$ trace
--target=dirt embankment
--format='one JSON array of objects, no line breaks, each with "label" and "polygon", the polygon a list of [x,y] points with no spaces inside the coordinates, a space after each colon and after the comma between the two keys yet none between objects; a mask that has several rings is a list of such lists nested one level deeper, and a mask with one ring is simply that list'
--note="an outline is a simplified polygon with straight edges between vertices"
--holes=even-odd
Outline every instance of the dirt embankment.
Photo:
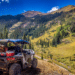
[{"label": "dirt embankment", "polygon": [[[36,69],[27,68],[24,70],[23,70],[21,75],[75,75],[75,74],[72,74],[67,70],[53,63],[46,62],[48,61],[46,60],[39,60],[38,58],[38,64]],[[4,75],[2,74],[0,74],[0,75]],[[9,74],[4,74],[7,75]]]},{"label": "dirt embankment", "polygon": [[22,75],[74,75],[72,74],[65,69],[55,64],[50,63],[44,60],[38,60],[38,64],[36,69],[33,69],[29,68],[23,71],[22,70]]}]

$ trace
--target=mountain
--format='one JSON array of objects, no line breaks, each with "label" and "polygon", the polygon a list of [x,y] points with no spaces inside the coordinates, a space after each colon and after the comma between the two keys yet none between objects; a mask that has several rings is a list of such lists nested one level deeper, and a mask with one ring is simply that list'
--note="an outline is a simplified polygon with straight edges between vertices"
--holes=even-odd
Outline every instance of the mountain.
[{"label": "mountain", "polygon": [[26,17],[33,17],[39,14],[40,15],[42,15],[42,13],[37,11],[28,11],[24,13],[21,14],[24,15]]},{"label": "mountain", "polygon": [[53,14],[57,12],[57,13],[60,12],[58,13],[63,12],[67,12],[72,10],[75,9],[75,6],[73,5],[70,5],[63,7],[57,10],[50,13],[47,13],[43,15]]},{"label": "mountain", "polygon": [[75,6],[73,5],[70,5],[66,6],[58,10],[58,12],[62,12],[61,11],[65,12],[75,9]]},{"label": "mountain", "polygon": [[34,51],[35,51],[37,55],[41,56],[41,58],[45,58],[51,60],[48,62],[55,62],[55,63],[64,67],[70,71],[70,72],[75,73],[75,6],[71,5],[67,5],[69,6],[66,6],[56,11],[49,13],[43,13],[35,11],[28,11],[24,13],[16,15],[17,16],[8,15],[0,16],[0,31],[3,32],[3,29],[5,25],[8,30],[8,32],[9,38],[22,39],[24,32],[26,35],[26,40],[30,41],[29,40],[29,38],[31,42],[34,47]]},{"label": "mountain", "polygon": [[[7,27],[9,31],[9,35],[12,34],[11,37],[14,35],[14,31],[15,31],[15,35],[17,35],[18,33],[19,37],[20,39],[22,37],[24,32],[27,34],[25,35],[32,35],[34,39],[34,37],[40,37],[38,36],[45,34],[43,33],[51,27],[51,25],[57,24],[56,23],[58,22],[62,19],[64,19],[68,12],[70,16],[71,10],[73,13],[72,9],[73,11],[75,8],[75,6],[71,5],[67,5],[69,6],[66,6],[58,10],[51,13],[42,13],[38,11],[28,11],[24,13],[16,15],[17,16],[7,15],[0,16],[0,31],[2,31],[2,27],[3,29],[5,25]],[[19,31],[19,33],[16,32]],[[47,28],[46,26],[47,24]],[[61,18],[62,17],[64,18]]]}]

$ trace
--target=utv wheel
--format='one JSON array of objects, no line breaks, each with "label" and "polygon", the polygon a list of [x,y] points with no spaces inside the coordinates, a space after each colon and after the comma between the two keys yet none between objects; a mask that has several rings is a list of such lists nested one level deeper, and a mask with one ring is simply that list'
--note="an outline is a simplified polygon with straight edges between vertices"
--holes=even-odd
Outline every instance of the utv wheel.
[{"label": "utv wheel", "polygon": [[32,64],[31,68],[36,68],[37,66],[37,59],[35,58],[33,58]]},{"label": "utv wheel", "polygon": [[21,68],[20,64],[16,64],[16,63],[12,65],[11,66],[9,70],[9,75],[21,75]]}]

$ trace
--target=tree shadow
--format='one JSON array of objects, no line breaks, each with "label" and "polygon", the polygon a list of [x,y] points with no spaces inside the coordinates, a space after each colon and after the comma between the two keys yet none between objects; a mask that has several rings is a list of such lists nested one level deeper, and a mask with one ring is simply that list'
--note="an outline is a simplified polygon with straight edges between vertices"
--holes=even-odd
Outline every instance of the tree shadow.
[{"label": "tree shadow", "polygon": [[4,74],[2,73],[4,72],[0,71],[0,75]]},{"label": "tree shadow", "polygon": [[[21,75],[39,75],[41,71],[39,68],[34,68],[36,69],[31,68],[27,68],[23,70],[22,71]],[[0,75],[10,75],[8,73],[4,73],[1,71],[0,70]]]},{"label": "tree shadow", "polygon": [[31,68],[27,68],[22,71],[22,75],[39,75],[41,71],[39,68],[34,68],[36,69]]}]

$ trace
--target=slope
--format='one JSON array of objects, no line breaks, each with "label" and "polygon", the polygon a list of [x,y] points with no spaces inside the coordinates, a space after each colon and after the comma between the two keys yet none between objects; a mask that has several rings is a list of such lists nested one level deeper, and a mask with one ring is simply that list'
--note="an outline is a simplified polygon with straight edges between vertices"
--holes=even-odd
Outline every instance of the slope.
[{"label": "slope", "polygon": [[[68,12],[70,13],[66,12],[69,13],[64,16],[66,17],[63,17],[64,20],[65,18],[65,21],[62,20],[62,14],[60,17],[54,19],[54,21],[57,21],[55,25],[53,26],[52,24],[51,28],[46,31],[45,32],[45,33],[37,38],[32,39],[31,41],[34,45],[34,47],[36,54],[44,58],[51,59],[53,59],[53,63],[54,61],[55,63],[60,65],[64,67],[70,71],[71,72],[75,73],[75,46],[74,48],[75,42],[75,30],[74,32],[75,28],[74,26],[75,24],[74,20],[75,22],[75,10],[71,11]],[[64,36],[61,40],[59,44],[58,43],[56,47],[52,46],[52,44],[51,44],[53,39],[59,31],[61,34],[61,27],[62,25],[62,30],[66,31],[68,34],[69,35]],[[49,26],[51,21],[48,21],[46,25],[47,26]],[[49,41],[49,46],[47,45],[48,43]]]},{"label": "slope", "polygon": [[[67,75],[71,74],[72,75],[71,73],[64,69],[52,63],[47,62],[43,60],[38,60],[38,64],[36,69],[31,69],[29,68],[23,71],[22,74],[22,75],[26,74],[27,75],[27,74],[38,75],[63,75],[61,74],[66,75]],[[58,69],[57,70],[57,68],[58,68]]]}]

